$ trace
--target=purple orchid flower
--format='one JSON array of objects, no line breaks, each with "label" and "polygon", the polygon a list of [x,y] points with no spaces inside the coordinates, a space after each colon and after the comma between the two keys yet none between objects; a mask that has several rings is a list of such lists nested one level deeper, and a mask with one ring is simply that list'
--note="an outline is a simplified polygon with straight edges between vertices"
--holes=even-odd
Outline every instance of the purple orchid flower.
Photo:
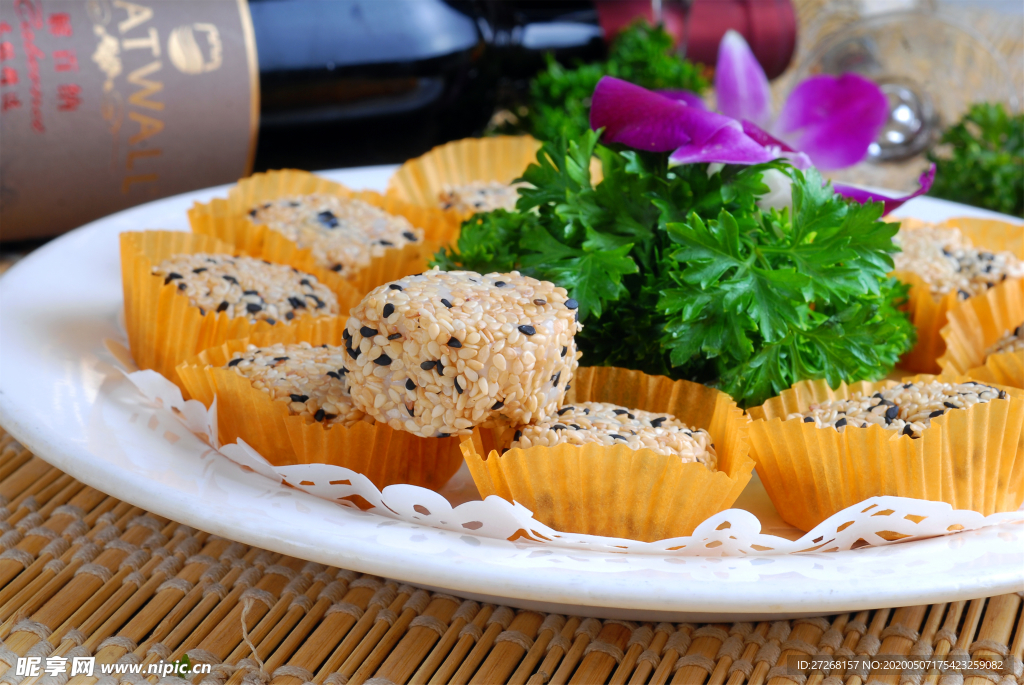
[{"label": "purple orchid flower", "polygon": [[673,164],[708,163],[737,164],[756,164],[770,161],[778,157],[745,133],[740,122],[727,116],[689,105],[686,100],[667,97],[613,77],[605,76],[599,82],[592,96],[590,123],[594,130],[603,128],[605,140],[652,152],[671,152],[669,159]]},{"label": "purple orchid flower", "polygon": [[806,79],[795,88],[783,106],[777,118],[772,118],[770,89],[765,73],[744,39],[738,32],[730,30],[725,35],[720,44],[715,76],[715,89],[719,111],[725,115],[746,122],[795,150],[804,152],[816,167],[822,170],[832,170],[852,165],[862,160],[888,118],[889,110],[887,98],[876,84],[856,74],[844,74],[840,76],[820,75]]}]

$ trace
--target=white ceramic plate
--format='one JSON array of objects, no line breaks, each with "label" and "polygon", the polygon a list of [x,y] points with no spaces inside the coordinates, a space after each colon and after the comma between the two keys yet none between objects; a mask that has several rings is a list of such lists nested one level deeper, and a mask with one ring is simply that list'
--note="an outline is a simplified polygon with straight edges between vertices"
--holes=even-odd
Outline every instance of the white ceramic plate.
[{"label": "white ceramic plate", "polygon": [[[999,526],[943,538],[837,553],[748,558],[667,557],[580,552],[518,544],[403,523],[342,507],[270,481],[214,454],[190,434],[170,442],[156,417],[144,415],[133,387],[117,372],[102,340],[121,336],[117,320],[122,303],[118,247],[119,232],[155,228],[187,230],[186,211],[193,201],[225,195],[225,188],[213,188],[140,206],[89,224],[38,249],[0,278],[0,424],[35,453],[83,482],[140,507],[209,532],[290,555],[518,607],[573,614],[652,620],[753,620],[965,599],[1024,589],[1024,533],[1019,526]],[[902,208],[901,214],[934,220],[983,211],[921,197]],[[324,174],[351,186],[382,190],[394,167],[371,167]]]}]

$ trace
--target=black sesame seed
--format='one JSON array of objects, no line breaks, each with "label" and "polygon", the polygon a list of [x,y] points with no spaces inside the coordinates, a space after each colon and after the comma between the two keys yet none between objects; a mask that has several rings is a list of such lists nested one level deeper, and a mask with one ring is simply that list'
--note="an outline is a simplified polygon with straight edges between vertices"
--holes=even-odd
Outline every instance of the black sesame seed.
[{"label": "black sesame seed", "polygon": [[164,281],[165,285],[169,283],[173,280],[183,278],[182,275],[175,272],[171,272],[171,273],[167,275]]},{"label": "black sesame seed", "polygon": [[273,359],[273,361],[278,363],[290,360],[288,356],[283,356],[281,357],[277,357]]},{"label": "black sesame seed", "polygon": [[290,321],[294,319],[295,315],[293,311],[289,311],[285,313],[285,318]]},{"label": "black sesame seed", "polygon": [[542,299],[536,299],[532,302],[537,306],[544,306],[547,304],[546,300]]},{"label": "black sesame seed", "polygon": [[390,247],[394,245],[392,242],[383,239],[378,241],[378,245],[379,244],[383,246],[387,246]]},{"label": "black sesame seed", "polygon": [[451,308],[454,306],[446,299],[443,298],[439,301],[447,308]]},{"label": "black sesame seed", "polygon": [[206,314],[205,308],[199,307],[199,311],[201,315],[201,316],[205,316]]},{"label": "black sesame seed", "polygon": [[229,307],[230,306],[228,302],[226,301],[222,301],[215,311],[220,312],[226,311]]},{"label": "black sesame seed", "polygon": [[348,373],[348,369],[343,367],[336,370],[339,375],[339,376],[343,376]]},{"label": "black sesame seed", "polygon": [[908,435],[912,436],[913,434],[913,430],[909,424],[906,424],[902,432],[903,435]]},{"label": "black sesame seed", "polygon": [[258,295],[258,291],[254,290],[245,290],[244,292],[243,290],[243,295]]},{"label": "black sesame seed", "polygon": [[345,348],[348,353],[352,359],[357,359],[360,354],[360,349],[353,349],[350,340]]},{"label": "black sesame seed", "polygon": [[376,365],[382,366],[386,366],[392,364],[392,360],[389,355],[381,352],[381,355],[373,360]]},{"label": "black sesame seed", "polygon": [[402,338],[402,333],[395,333],[388,336],[387,335],[387,340],[391,341]]},{"label": "black sesame seed", "polygon": [[382,309],[382,315],[385,319],[390,317],[393,313],[395,309],[394,305],[390,303],[386,303]]},{"label": "black sesame seed", "polygon": [[884,414],[885,418],[890,421],[898,417],[898,407],[894,406],[889,406]]},{"label": "black sesame seed", "polygon": [[402,291],[403,289],[400,285],[394,284],[389,284],[389,289],[398,291]]},{"label": "black sesame seed", "polygon": [[300,280],[300,285],[304,285],[310,287],[312,287],[309,281],[309,280],[304,278]]},{"label": "black sesame seed", "polygon": [[634,420],[635,420],[635,415],[631,414],[633,413],[628,413],[627,416],[629,419]]},{"label": "black sesame seed", "polygon": [[454,348],[462,348],[462,344],[459,340],[452,336],[447,342],[447,346]]},{"label": "black sesame seed", "polygon": [[248,214],[251,218],[255,218],[257,214],[257,209],[251,209]]},{"label": "black sesame seed", "polygon": [[518,330],[525,335],[530,336],[535,335],[536,331],[534,327],[529,325],[519,325]]},{"label": "black sesame seed", "polygon": [[566,308],[573,310],[577,309],[579,305],[578,306],[578,301],[573,298],[568,298],[565,303]]},{"label": "black sesame seed", "polygon": [[844,417],[840,419],[834,424],[836,428],[844,427],[847,425],[847,421],[846,417]]},{"label": "black sesame seed", "polygon": [[325,413],[323,409],[321,407],[314,415],[314,420],[320,422],[318,421],[322,421],[325,417]]},{"label": "black sesame seed", "polygon": [[581,427],[577,424],[571,424],[571,427],[575,430],[581,430]]},{"label": "black sesame seed", "polygon": [[347,329],[343,329],[343,333],[342,335],[345,340],[351,340],[352,336],[348,329],[346,328]]},{"label": "black sesame seed", "polygon": [[438,375],[443,376],[444,372],[444,368],[443,364],[441,360],[436,361],[436,370],[438,374]]},{"label": "black sesame seed", "polygon": [[585,408],[584,407],[583,411],[585,415],[589,415],[589,409]]},{"label": "black sesame seed", "polygon": [[950,402],[946,401],[943,403],[946,408],[959,408],[958,406]]},{"label": "black sesame seed", "polygon": [[290,394],[290,398],[292,402],[299,402],[304,403],[309,399],[307,395],[301,394]]},{"label": "black sesame seed", "polygon": [[343,267],[341,264],[335,264],[329,269],[334,272],[339,273],[342,271]]},{"label": "black sesame seed", "polygon": [[459,384],[457,379],[458,378],[454,379],[454,386],[459,395],[463,394],[463,390]]},{"label": "black sesame seed", "polygon": [[339,224],[337,217],[328,209],[317,214],[317,218],[321,224],[328,228],[336,228]]},{"label": "black sesame seed", "polygon": [[409,391],[415,390],[417,386],[416,385],[411,379],[407,379],[405,386]]},{"label": "black sesame seed", "polygon": [[1005,391],[1000,390],[997,398],[1003,400],[1001,399],[1006,399],[1007,396]]},{"label": "black sesame seed", "polygon": [[560,372],[557,372],[551,379],[552,383],[557,386],[558,383],[560,378]]},{"label": "black sesame seed", "polygon": [[338,416],[335,414],[324,414],[324,419],[329,421],[332,420]]},{"label": "black sesame seed", "polygon": [[325,307],[325,302],[315,295],[310,294],[306,296],[312,298],[315,302],[318,309]]},{"label": "black sesame seed", "polygon": [[207,267],[201,267],[192,270],[192,273],[197,274],[207,271]]},{"label": "black sesame seed", "polygon": [[231,367],[235,366],[243,361],[243,358],[239,357],[230,361],[226,366]]},{"label": "black sesame seed", "polygon": [[497,410],[503,408],[504,404],[501,400],[497,401],[492,405],[491,410]]},{"label": "black sesame seed", "polygon": [[183,282],[178,284],[178,289],[179,291],[183,291],[187,288],[187,284]]},{"label": "black sesame seed", "polygon": [[270,326],[276,325],[277,321],[272,318],[268,317],[264,319]]},{"label": "black sesame seed", "polygon": [[958,289],[957,293],[958,297],[958,299],[962,300],[966,300],[970,297],[969,293],[961,289]]},{"label": "black sesame seed", "polygon": [[289,297],[288,300],[289,304],[294,308],[298,309],[302,309],[306,308],[306,304],[302,299],[295,297]]},{"label": "black sesame seed", "polygon": [[815,421],[816,420],[812,417],[808,416],[803,418],[803,422],[806,423],[814,423]]},{"label": "black sesame seed", "polygon": [[612,412],[616,415],[620,415],[627,414],[629,410],[620,409],[616,409]]},{"label": "black sesame seed", "polygon": [[341,377],[338,373],[333,371],[329,371],[326,375],[332,378],[339,380],[341,379]]},{"label": "black sesame seed", "polygon": [[433,361],[425,361],[420,364],[420,368],[423,370],[428,371],[435,367],[437,362]]},{"label": "black sesame seed", "polygon": [[250,313],[256,313],[262,310],[262,305],[257,303],[246,303],[246,310]]},{"label": "black sesame seed", "polygon": [[416,235],[413,232],[407,231],[402,234],[408,241],[415,242],[417,239]]},{"label": "black sesame seed", "polygon": [[567,347],[565,346],[563,346],[560,357],[565,357],[567,353]]},{"label": "black sesame seed", "polygon": [[573,410],[573,406],[568,406],[562,408],[557,411],[557,414],[560,416],[569,411]]},{"label": "black sesame seed", "polygon": [[496,281],[495,284],[495,286],[500,288],[505,286],[507,284],[503,281]]},{"label": "black sesame seed", "polygon": [[568,383],[565,387],[565,392],[567,392],[571,389],[571,385],[569,384]]},{"label": "black sesame seed", "polygon": [[231,283],[238,285],[238,283],[237,279],[232,276],[228,275],[223,275],[222,279]]},{"label": "black sesame seed", "polygon": [[612,433],[611,436],[613,439],[617,439],[625,441],[627,440],[624,436],[617,434]]},{"label": "black sesame seed", "polygon": [[552,431],[564,430],[568,427],[562,424],[554,424],[551,428]]},{"label": "black sesame seed", "polygon": [[411,417],[415,417],[414,408],[414,406],[410,408],[407,404],[406,406],[407,411]]},{"label": "black sesame seed", "polygon": [[365,338],[372,338],[378,334],[378,330],[364,326],[360,328],[360,334]]},{"label": "black sesame seed", "polygon": [[940,409],[932,412],[929,414],[929,418],[931,418],[938,417],[943,415],[945,410],[944,409]]},{"label": "black sesame seed", "polygon": [[667,417],[661,417],[651,420],[650,425],[654,428],[659,428],[666,419],[667,421]]},{"label": "black sesame seed", "polygon": [[512,441],[519,441],[522,436],[522,431],[520,430],[516,430],[514,434],[514,440]]},{"label": "black sesame seed", "polygon": [[913,384],[911,383],[907,383],[902,386],[903,389],[907,389],[911,388]]},{"label": "black sesame seed", "polygon": [[440,432],[437,437],[440,438],[445,438],[450,437],[450,433]]}]

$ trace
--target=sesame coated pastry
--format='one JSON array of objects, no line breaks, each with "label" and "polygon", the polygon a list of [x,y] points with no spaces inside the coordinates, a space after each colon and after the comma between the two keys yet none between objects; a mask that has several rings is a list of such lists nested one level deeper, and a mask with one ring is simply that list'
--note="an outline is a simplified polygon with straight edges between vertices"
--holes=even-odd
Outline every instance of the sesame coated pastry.
[{"label": "sesame coated pastry", "polygon": [[349,278],[368,265],[372,258],[384,255],[387,250],[423,241],[423,230],[414,227],[405,217],[390,214],[361,200],[326,194],[314,194],[279,199],[265,203],[250,210],[249,215],[254,223],[267,225],[270,229],[280,233],[303,249],[309,249],[318,265]]},{"label": "sesame coated pastry", "polygon": [[443,272],[436,269],[375,288],[352,310],[345,333],[347,352],[345,359],[355,404],[379,421],[427,438],[470,433],[472,427],[500,417],[515,425],[551,416],[562,403],[578,361],[574,335],[579,329],[576,301],[555,285],[513,273],[480,275],[469,271]]},{"label": "sesame coated pastry", "polygon": [[314,347],[304,342],[290,345],[277,344],[261,348],[250,344],[244,352],[236,352],[225,366],[249,380],[254,388],[268,394],[276,401],[287,402],[290,413],[329,425],[349,426],[366,419],[364,413],[353,406],[342,362],[345,353],[343,348],[325,345]]},{"label": "sesame coated pastry", "polygon": [[986,351],[986,356],[996,354],[1016,352],[1024,351],[1024,323],[1014,329],[1005,333],[993,346]]},{"label": "sesame coated pastry", "polygon": [[994,399],[1005,399],[1006,392],[975,382],[967,382],[954,384],[934,381],[926,383],[904,383],[868,396],[854,392],[848,399],[838,399],[812,405],[807,411],[788,414],[787,419],[800,418],[819,427],[833,427],[841,432],[847,427],[864,427],[873,424],[908,435],[912,438],[920,438],[923,431],[931,425],[931,420],[950,411],[967,408],[974,404],[988,402]]},{"label": "sesame coated pastry", "polygon": [[940,296],[953,291],[957,292],[959,300],[980,294],[1009,277],[1024,277],[1024,263],[1008,251],[995,253],[973,247],[970,241],[956,228],[925,227],[900,231],[893,239],[903,250],[893,256],[896,270],[915,272],[929,284],[933,296]]},{"label": "sesame coated pastry", "polygon": [[200,313],[213,312],[226,312],[231,318],[244,317],[253,323],[262,320],[272,324],[282,320],[289,321],[302,314],[317,316],[333,316],[340,312],[335,294],[313,277],[283,264],[274,264],[249,257],[198,253],[177,255],[162,262],[152,268],[153,275],[163,278],[165,283],[176,283],[179,292],[187,296],[191,305],[200,308]]},{"label": "sesame coated pastry", "polygon": [[471,213],[488,212],[498,209],[513,210],[518,199],[518,189],[522,184],[505,184],[494,181],[487,182],[479,181],[475,181],[462,185],[445,185],[439,196],[439,206],[443,209],[454,209],[458,211]]},{"label": "sesame coated pastry", "polygon": [[706,430],[689,427],[670,414],[630,409],[613,404],[597,402],[583,402],[560,408],[556,415],[519,428],[515,433],[510,448],[528,448],[536,446],[552,446],[563,443],[577,445],[595,443],[611,446],[621,443],[634,450],[646,448],[663,455],[678,455],[684,463],[699,462],[714,470],[717,465],[717,456],[710,436]]}]

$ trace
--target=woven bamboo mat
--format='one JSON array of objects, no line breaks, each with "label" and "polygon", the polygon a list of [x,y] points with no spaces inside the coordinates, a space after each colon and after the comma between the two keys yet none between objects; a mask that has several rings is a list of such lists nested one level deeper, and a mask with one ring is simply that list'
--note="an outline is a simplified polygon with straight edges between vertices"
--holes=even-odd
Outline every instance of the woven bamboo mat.
[{"label": "woven bamboo mat", "polygon": [[[213,664],[210,674],[191,676],[196,685],[237,685],[257,682],[277,685],[427,683],[634,683],[874,685],[903,682],[948,685],[1019,685],[1024,644],[1024,619],[1018,594],[929,606],[895,608],[789,621],[724,624],[647,624],[543,614],[474,602],[388,580],[287,557],[208,534],[157,516],[88,487],[42,461],[0,430],[0,683],[65,685],[67,674],[30,679],[16,674],[17,657],[96,657],[96,664],[150,664],[188,657],[192,664]],[[915,676],[847,667],[831,673],[795,671],[790,658],[811,656],[1012,657],[1001,670]],[[99,677],[103,685],[144,682],[145,675]],[[92,685],[98,678],[76,675],[68,685]],[[183,680],[150,675],[147,681],[169,685]]]}]

